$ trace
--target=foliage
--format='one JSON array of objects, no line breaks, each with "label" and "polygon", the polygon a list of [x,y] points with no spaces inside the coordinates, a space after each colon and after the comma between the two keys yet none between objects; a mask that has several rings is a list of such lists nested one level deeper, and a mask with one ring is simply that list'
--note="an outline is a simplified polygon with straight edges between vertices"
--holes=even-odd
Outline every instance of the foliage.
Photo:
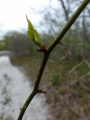
[{"label": "foliage", "polygon": [[54,85],[58,85],[60,81],[59,80],[59,75],[53,75],[51,81],[53,86]]},{"label": "foliage", "polygon": [[[83,87],[82,83],[81,78],[83,74],[87,74],[90,68],[87,60],[86,62],[88,65],[81,66],[79,69],[78,65],[80,61],[81,62],[83,59],[86,59],[86,56],[90,59],[88,55],[90,52],[89,50],[90,46],[88,45],[90,37],[90,35],[86,33],[83,37],[83,35],[86,29],[81,29],[84,28],[84,25],[80,28],[79,22],[76,22],[76,25],[71,28],[68,32],[67,31],[71,25],[75,20],[77,18],[81,11],[77,14],[77,16],[70,18],[74,21],[69,24],[66,25],[63,31],[65,32],[64,34],[61,30],[61,32],[53,42],[51,43],[56,34],[56,28],[54,29],[55,31],[52,31],[52,23],[57,24],[60,28],[63,26],[64,22],[60,23],[61,24],[55,23],[52,18],[49,24],[51,21],[50,27],[51,25],[49,32],[46,32],[50,35],[46,36],[46,34],[41,33],[41,38],[45,43],[47,46],[50,45],[49,47],[47,47],[46,51],[39,51],[44,53],[42,64],[39,71],[38,76],[36,73],[34,76],[35,84],[34,89],[21,109],[21,112],[19,117],[18,120],[21,120],[23,116],[26,109],[33,98],[37,93],[45,93],[42,89],[38,89],[39,84],[45,67],[48,60],[51,60],[51,63],[53,63],[57,65],[58,70],[57,75],[55,75],[56,69],[55,70],[56,67],[51,64],[49,69],[50,71],[48,77],[44,76],[44,84],[48,84],[46,85],[49,86],[49,90],[51,89],[51,92],[52,94],[53,92],[53,97],[48,98],[52,103],[58,110],[58,111],[54,112],[55,116],[60,119],[60,117],[64,116],[65,118],[66,119],[76,119],[79,117],[76,111],[80,111],[81,107],[81,106],[80,102],[86,105],[88,97],[87,96],[87,91],[82,89],[87,89],[86,85],[85,88],[81,89]],[[28,72],[30,75],[30,73],[34,74],[34,72],[28,67],[35,66],[35,71],[37,66],[41,61],[41,58],[37,59],[36,58],[39,58],[36,56],[37,52],[33,57],[27,57],[27,56],[32,54],[34,48],[30,41],[33,41],[37,46],[41,47],[41,42],[39,41],[39,37],[37,32],[36,31],[33,27],[32,23],[30,22],[28,18],[27,17],[28,27],[28,32],[27,32],[30,39],[30,40],[27,38],[26,34],[19,33],[15,32],[8,34],[9,38],[8,43],[8,48],[13,52],[15,56],[19,57],[19,60],[18,60],[14,62],[19,62],[19,64],[24,64],[24,66]],[[66,45],[60,47],[59,43],[66,32],[67,32],[67,33],[64,38],[63,39],[63,43]],[[72,80],[75,81],[75,79],[80,80],[79,82],[80,86],[79,85],[77,90],[77,81],[75,82],[75,86],[72,85]],[[75,101],[80,101],[77,103],[77,107],[80,105],[80,107],[76,109],[72,109],[74,104],[76,105]],[[50,85],[51,82],[54,86],[52,89],[49,85]],[[55,90],[58,86],[59,83],[60,87],[60,88]],[[50,52],[52,56],[48,59]],[[84,42],[85,37],[84,36],[86,35],[86,42]],[[33,58],[35,57],[35,63],[32,62],[34,62]],[[54,49],[55,47],[55,51],[51,51]],[[60,82],[59,79],[63,79]],[[58,107],[60,104],[61,108]],[[61,114],[58,112],[59,111],[61,111]],[[66,110],[66,114],[64,115],[64,114]],[[68,16],[71,14],[70,12]],[[22,59],[21,57],[23,57],[23,61]],[[72,71],[72,75],[70,74]],[[87,30],[89,31],[88,27]],[[36,74],[37,76],[35,79]],[[52,68],[53,66],[54,70]],[[51,81],[48,80],[51,79]],[[32,53],[27,53],[30,52]],[[73,114],[74,116],[71,115]]]},{"label": "foliage", "polygon": [[0,115],[0,120],[4,120],[3,117],[3,115]]},{"label": "foliage", "polygon": [[15,32],[17,31],[11,31],[13,32],[8,32],[5,36],[4,34],[3,42],[5,45],[5,49],[3,50],[8,50],[12,52],[15,56],[20,57],[27,56],[32,55],[30,56],[34,55],[34,51],[33,53],[34,49],[33,51],[34,48],[31,42],[25,33]]},{"label": "foliage", "polygon": [[6,50],[6,46],[4,42],[2,41],[0,41],[0,51]]},{"label": "foliage", "polygon": [[29,39],[33,41],[37,46],[41,47],[41,44],[39,36],[37,32],[34,28],[32,24],[28,18],[27,15],[26,17],[28,24],[28,28],[27,33],[29,37]]}]

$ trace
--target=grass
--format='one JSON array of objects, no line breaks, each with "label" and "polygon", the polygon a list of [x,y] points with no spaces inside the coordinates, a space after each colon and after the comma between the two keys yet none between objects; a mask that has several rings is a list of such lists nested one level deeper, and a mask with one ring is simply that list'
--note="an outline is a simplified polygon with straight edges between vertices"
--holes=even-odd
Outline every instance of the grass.
[{"label": "grass", "polygon": [[[76,69],[75,72],[69,73],[69,71],[76,65],[80,63],[77,61],[64,59],[64,60],[57,59],[57,56],[56,58],[52,56],[49,59],[43,75],[42,78],[40,85],[40,87],[47,90],[46,101],[46,102],[50,104],[52,109],[51,110],[53,116],[53,120],[58,120],[62,119],[67,120],[81,120],[79,119],[85,120],[87,116],[89,119],[90,115],[90,95],[87,91],[87,90],[82,87],[82,83],[85,85],[83,81],[86,81],[86,79],[80,79],[80,78],[83,74],[85,75],[89,70],[88,66],[85,64],[83,64]],[[41,56],[34,56],[32,57],[24,57],[23,59],[11,58],[11,61],[14,65],[21,66],[26,70],[26,74],[30,77],[34,85],[34,81],[37,75],[39,68],[41,64],[42,58]],[[83,119],[82,117],[83,115]],[[87,120],[89,120],[88,118]]]},{"label": "grass", "polygon": [[0,120],[4,120],[1,114],[0,116]]}]

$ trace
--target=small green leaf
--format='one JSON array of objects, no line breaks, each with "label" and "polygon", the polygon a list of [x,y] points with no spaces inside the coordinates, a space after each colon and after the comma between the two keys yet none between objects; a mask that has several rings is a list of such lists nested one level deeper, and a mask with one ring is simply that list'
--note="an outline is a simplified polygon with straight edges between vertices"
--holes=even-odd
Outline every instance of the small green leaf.
[{"label": "small green leaf", "polygon": [[27,33],[30,39],[30,40],[34,41],[35,40],[34,29],[33,25],[32,24],[28,18],[26,14],[26,18],[28,23],[28,28]]},{"label": "small green leaf", "polygon": [[41,47],[41,44],[38,33],[37,32],[34,28],[32,24],[28,18],[26,14],[26,18],[28,23],[28,28],[27,33],[31,41],[32,40],[37,46]]},{"label": "small green leaf", "polygon": [[39,36],[37,31],[35,29],[35,41],[37,45],[41,47],[41,44]]}]

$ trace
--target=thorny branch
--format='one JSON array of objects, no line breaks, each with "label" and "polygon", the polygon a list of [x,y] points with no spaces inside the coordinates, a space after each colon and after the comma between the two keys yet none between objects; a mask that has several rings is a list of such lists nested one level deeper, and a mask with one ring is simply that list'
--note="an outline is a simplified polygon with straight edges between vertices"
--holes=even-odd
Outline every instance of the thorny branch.
[{"label": "thorny branch", "polygon": [[[83,2],[81,4],[72,16],[71,19],[70,19],[62,30],[53,42],[49,47],[47,50],[48,51],[43,52],[44,56],[43,59],[39,72],[35,81],[35,84],[33,89],[31,93],[27,99],[23,106],[20,110],[20,113],[17,120],[22,120],[23,117],[26,110],[34,96],[38,93],[40,93],[39,91],[40,90],[39,87],[40,81],[44,70],[50,54],[52,51],[57,45],[61,40],[72,25],[84,9],[90,1],[90,0],[83,0]],[[41,93],[43,93],[45,92],[42,90],[41,89],[42,92]]]}]

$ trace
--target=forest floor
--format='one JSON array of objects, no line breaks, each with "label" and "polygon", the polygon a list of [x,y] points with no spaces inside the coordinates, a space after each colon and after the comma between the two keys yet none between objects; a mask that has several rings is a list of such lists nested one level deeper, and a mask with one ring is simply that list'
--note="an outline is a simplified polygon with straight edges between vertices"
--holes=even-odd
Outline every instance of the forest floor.
[{"label": "forest floor", "polygon": [[[53,117],[53,120],[90,120],[90,68],[89,63],[87,60],[83,60],[79,61],[77,60],[67,59],[62,57],[62,59],[59,59],[58,56],[56,57],[51,56],[49,59],[42,77],[40,85],[41,88],[46,90],[47,91],[46,98],[46,102],[50,104],[51,106],[51,113]],[[42,59],[41,58],[43,57],[37,57],[33,56],[35,57],[29,57],[18,59],[11,59],[12,63],[15,65],[21,66],[26,70],[26,74],[32,79],[33,85],[34,83],[34,81],[38,73],[41,63]]]}]

